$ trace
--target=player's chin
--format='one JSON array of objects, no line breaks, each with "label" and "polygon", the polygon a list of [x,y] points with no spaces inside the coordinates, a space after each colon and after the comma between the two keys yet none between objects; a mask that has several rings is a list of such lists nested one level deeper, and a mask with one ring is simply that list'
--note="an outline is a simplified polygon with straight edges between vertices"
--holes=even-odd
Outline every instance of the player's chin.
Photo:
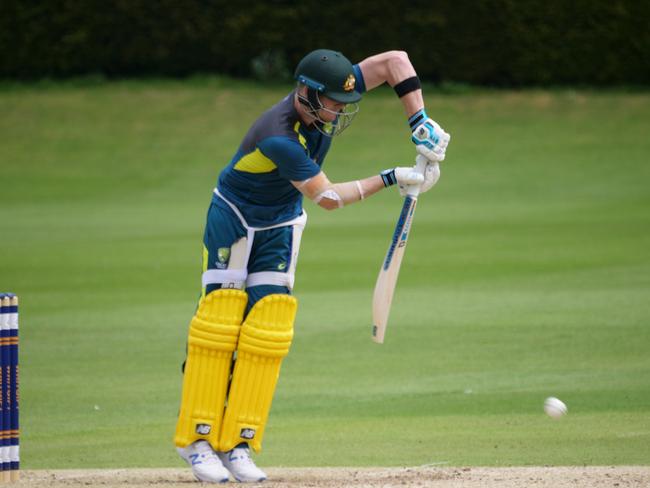
[{"label": "player's chin", "polygon": [[335,121],[338,114],[336,113],[332,113],[324,111],[320,111],[319,115],[322,121],[326,123],[331,123]]}]

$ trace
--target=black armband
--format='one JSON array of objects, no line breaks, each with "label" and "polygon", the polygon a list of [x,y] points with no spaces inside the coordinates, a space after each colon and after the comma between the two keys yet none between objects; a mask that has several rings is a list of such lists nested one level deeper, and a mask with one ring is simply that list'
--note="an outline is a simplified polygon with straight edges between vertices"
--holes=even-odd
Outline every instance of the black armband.
[{"label": "black armband", "polygon": [[421,84],[419,79],[417,76],[413,76],[402,81],[396,84],[393,88],[398,96],[400,98],[411,92],[421,89]]}]

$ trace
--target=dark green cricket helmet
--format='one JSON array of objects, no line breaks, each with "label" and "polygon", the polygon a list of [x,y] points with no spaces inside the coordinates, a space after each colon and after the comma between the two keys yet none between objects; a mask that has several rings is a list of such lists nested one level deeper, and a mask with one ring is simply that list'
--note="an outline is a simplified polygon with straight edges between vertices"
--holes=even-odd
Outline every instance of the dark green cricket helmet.
[{"label": "dark green cricket helmet", "polygon": [[299,62],[294,75],[297,81],[325,96],[340,103],[355,103],[361,100],[361,94],[354,90],[356,81],[351,63],[342,53],[326,49],[318,49],[308,54]]}]

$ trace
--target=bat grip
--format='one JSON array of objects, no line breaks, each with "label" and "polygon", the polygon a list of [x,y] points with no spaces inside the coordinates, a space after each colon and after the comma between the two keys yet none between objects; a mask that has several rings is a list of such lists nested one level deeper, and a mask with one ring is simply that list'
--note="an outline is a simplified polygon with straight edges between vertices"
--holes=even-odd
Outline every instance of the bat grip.
[{"label": "bat grip", "polygon": [[[427,165],[429,161],[424,155],[418,154],[416,157],[415,171],[423,175],[423,177]],[[407,191],[407,195],[416,198],[419,194],[421,186],[419,183],[414,185],[409,185]]]}]

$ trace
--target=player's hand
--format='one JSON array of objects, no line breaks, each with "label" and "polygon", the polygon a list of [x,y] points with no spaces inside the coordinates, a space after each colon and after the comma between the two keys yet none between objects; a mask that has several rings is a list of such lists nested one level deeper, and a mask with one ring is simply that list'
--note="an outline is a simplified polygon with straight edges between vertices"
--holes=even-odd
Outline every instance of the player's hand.
[{"label": "player's hand", "polygon": [[435,162],[444,160],[447,147],[451,136],[443,130],[436,122],[428,118],[416,127],[412,133],[412,140],[416,146],[417,151],[431,161]]},{"label": "player's hand", "polygon": [[[438,181],[440,177],[440,170],[439,165],[437,161],[433,162],[429,162],[426,167],[423,178],[419,193],[424,193],[431,189]],[[399,191],[401,196],[406,197],[408,189],[408,185],[399,184]]]},{"label": "player's hand", "polygon": [[424,183],[424,178],[423,174],[416,170],[414,165],[413,167],[396,167],[382,171],[380,175],[382,178],[383,182],[386,187],[396,184],[400,186],[417,185]]},{"label": "player's hand", "polygon": [[425,180],[423,174],[422,174],[416,170],[415,166],[411,167],[396,167],[394,170],[397,184],[401,187],[410,185],[423,184]]}]

